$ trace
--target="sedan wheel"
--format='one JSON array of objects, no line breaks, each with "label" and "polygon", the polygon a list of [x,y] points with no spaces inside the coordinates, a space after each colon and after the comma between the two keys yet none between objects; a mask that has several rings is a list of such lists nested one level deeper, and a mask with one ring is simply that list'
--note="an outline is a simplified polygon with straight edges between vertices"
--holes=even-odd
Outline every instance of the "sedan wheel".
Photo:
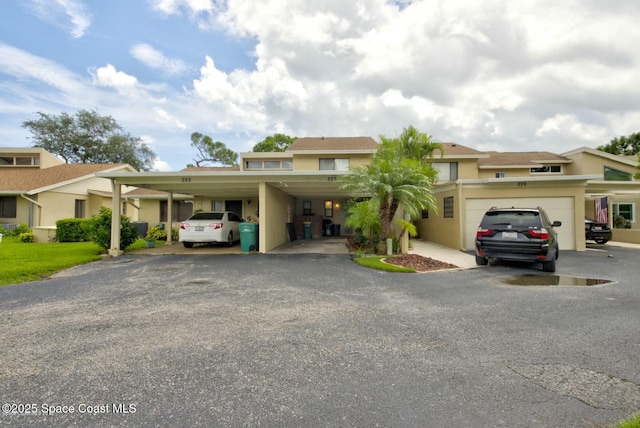
[{"label": "sedan wheel", "polygon": [[231,247],[232,247],[234,242],[233,237],[233,232],[229,232],[228,239],[228,246]]},{"label": "sedan wheel", "polygon": [[183,242],[183,246],[186,248],[192,248],[194,244],[191,242]]}]

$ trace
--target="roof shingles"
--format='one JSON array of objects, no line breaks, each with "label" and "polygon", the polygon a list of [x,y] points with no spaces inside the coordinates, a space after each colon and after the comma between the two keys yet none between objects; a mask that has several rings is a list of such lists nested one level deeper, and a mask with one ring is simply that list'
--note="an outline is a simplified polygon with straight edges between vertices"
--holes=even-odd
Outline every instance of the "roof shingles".
[{"label": "roof shingles", "polygon": [[15,192],[29,192],[33,190],[65,182],[115,168],[119,166],[125,166],[122,164],[65,164],[46,168],[0,168],[0,192],[4,191]]},{"label": "roof shingles", "polygon": [[370,150],[374,151],[378,149],[378,144],[372,137],[306,137],[296,139],[292,145],[288,147],[287,151],[338,151],[361,150]]}]

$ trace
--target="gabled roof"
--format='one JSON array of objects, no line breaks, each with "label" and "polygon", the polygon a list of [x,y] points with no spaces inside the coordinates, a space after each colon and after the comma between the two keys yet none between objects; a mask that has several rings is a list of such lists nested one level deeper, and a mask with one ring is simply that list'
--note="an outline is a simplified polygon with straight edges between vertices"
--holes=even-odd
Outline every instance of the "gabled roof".
[{"label": "gabled roof", "polygon": [[543,164],[566,164],[573,163],[573,160],[560,155],[548,152],[484,152],[489,155],[488,158],[480,159],[478,163],[479,168],[506,167],[534,167]]},{"label": "gabled roof", "polygon": [[[476,158],[480,158],[487,157],[486,153],[455,143],[446,142],[444,143],[439,143],[442,147],[443,155],[446,157],[457,157]],[[441,150],[436,149],[434,153],[434,158],[440,157]]]},{"label": "gabled roof", "polygon": [[586,147],[582,147],[562,154],[562,155],[567,157],[576,155],[582,153],[587,153],[599,157],[605,158],[614,161],[626,164],[632,166],[638,166],[638,156],[624,156],[616,155],[605,152],[598,150]]},{"label": "gabled roof", "polygon": [[0,168],[0,192],[23,193],[28,193],[46,190],[46,188],[54,187],[87,178],[99,172],[109,172],[121,169],[126,169],[133,172],[135,170],[127,164],[65,164],[44,168]]},{"label": "gabled roof", "polygon": [[371,137],[308,137],[296,139],[285,151],[332,151],[336,152],[353,151],[376,151],[378,147],[378,143]]}]

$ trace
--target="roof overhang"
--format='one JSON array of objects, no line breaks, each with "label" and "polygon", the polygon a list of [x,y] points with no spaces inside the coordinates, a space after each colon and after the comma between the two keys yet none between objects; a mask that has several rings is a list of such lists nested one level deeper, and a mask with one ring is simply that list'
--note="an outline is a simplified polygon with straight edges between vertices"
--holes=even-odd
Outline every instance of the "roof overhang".
[{"label": "roof overhang", "polygon": [[127,173],[121,172],[101,173],[97,176],[114,180],[117,184],[198,197],[225,198],[245,198],[258,196],[260,183],[265,183],[277,188],[290,195],[296,197],[335,198],[338,193],[348,198],[351,196],[339,190],[340,183],[339,178],[350,173],[349,171],[276,171],[272,172],[256,171],[234,171],[230,172],[204,171],[181,171],[177,172],[149,172]]}]

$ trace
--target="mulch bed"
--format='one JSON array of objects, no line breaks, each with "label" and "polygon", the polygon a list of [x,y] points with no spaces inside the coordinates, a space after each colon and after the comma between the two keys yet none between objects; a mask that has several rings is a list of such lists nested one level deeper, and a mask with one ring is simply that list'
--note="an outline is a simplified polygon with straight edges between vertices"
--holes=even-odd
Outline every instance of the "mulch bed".
[{"label": "mulch bed", "polygon": [[437,270],[458,268],[458,266],[415,254],[406,254],[401,256],[385,258],[387,259],[383,260],[387,263],[405,267],[409,267],[414,269],[419,272],[435,271]]}]

